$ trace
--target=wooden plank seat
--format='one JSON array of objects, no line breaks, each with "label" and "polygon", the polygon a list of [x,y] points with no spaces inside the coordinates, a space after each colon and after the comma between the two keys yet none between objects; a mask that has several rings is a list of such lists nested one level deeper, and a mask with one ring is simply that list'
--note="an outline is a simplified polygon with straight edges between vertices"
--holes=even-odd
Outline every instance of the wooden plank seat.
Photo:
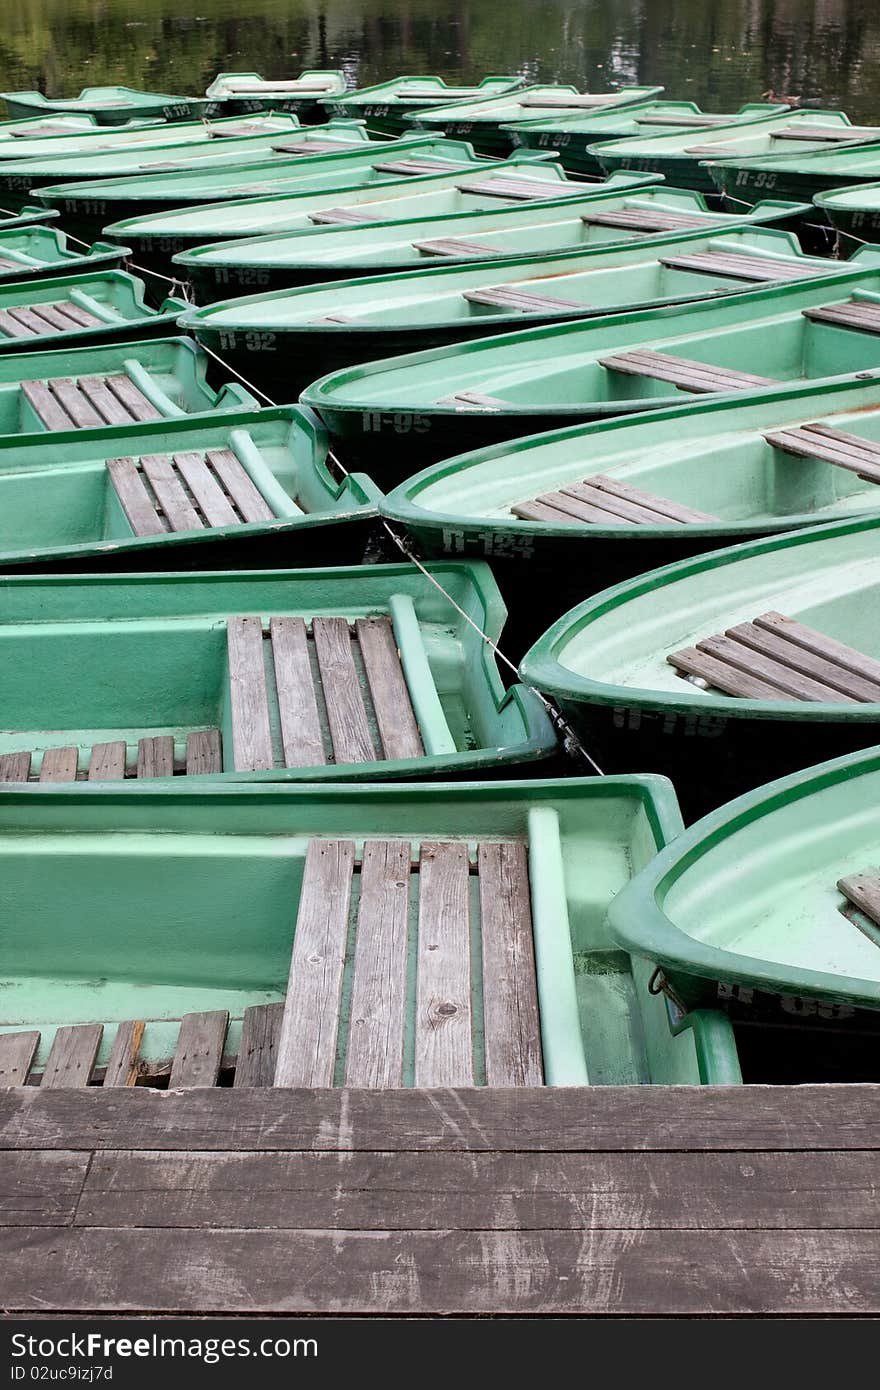
[{"label": "wooden plank seat", "polygon": [[601,474],[541,495],[533,500],[513,505],[510,511],[520,519],[571,524],[625,525],[635,523],[657,525],[693,524],[717,521],[715,517],[650,493],[605,475]]},{"label": "wooden plank seat", "polygon": [[591,109],[600,108],[614,102],[613,94],[536,93],[527,95],[519,100],[518,104],[522,107],[547,108],[576,108]]},{"label": "wooden plank seat", "polygon": [[677,126],[691,128],[708,128],[730,123],[730,116],[720,115],[713,116],[692,114],[685,115],[665,114],[653,115],[634,116],[636,124],[671,127]]},{"label": "wooden plank seat", "polygon": [[747,281],[758,281],[794,280],[826,272],[813,265],[799,261],[790,261],[744,253],[709,251],[678,256],[660,257],[660,264],[671,269],[726,276]]},{"label": "wooden plank seat", "polygon": [[289,154],[312,155],[327,153],[341,152],[344,147],[343,142],[336,140],[314,140],[303,139],[273,146],[274,150]]},{"label": "wooden plank seat", "polygon": [[448,237],[410,243],[414,249],[429,255],[454,257],[467,256],[489,257],[508,254],[505,248],[499,248],[476,241],[471,241],[461,238]]},{"label": "wooden plank seat", "polygon": [[576,185],[567,184],[561,181],[504,177],[477,179],[471,182],[457,185],[458,191],[464,194],[493,197],[518,201],[544,201],[562,197],[582,195],[582,190]]},{"label": "wooden plank seat", "polygon": [[581,219],[586,225],[606,226],[637,231],[649,234],[665,231],[685,230],[693,228],[701,229],[708,224],[705,216],[678,214],[652,209],[620,209],[615,211],[597,212],[582,215]]},{"label": "wooden plank seat", "polygon": [[470,409],[493,410],[500,410],[505,408],[508,403],[499,398],[471,390],[461,390],[451,395],[438,399],[437,404],[449,404]]},{"label": "wooden plank seat", "polygon": [[337,225],[367,223],[374,220],[374,215],[357,211],[353,209],[342,207],[313,212],[308,214],[309,221],[318,225]]},{"label": "wooden plank seat", "polygon": [[876,139],[876,131],[869,128],[814,125],[805,124],[798,126],[785,127],[772,132],[772,138],[788,140],[834,142],[844,144],[854,143]]},{"label": "wooden plank seat", "polygon": [[[122,740],[94,744],[80,757],[80,750],[74,746],[55,747],[44,750],[38,780],[42,782],[54,782],[119,780],[126,777],[151,778],[180,774],[199,775],[222,772],[221,737],[218,729],[191,732],[187,735],[185,759],[179,764],[174,763],[174,738],[170,735],[147,736],[138,740],[136,761],[129,768],[126,761],[126,743]],[[0,755],[0,784],[30,781],[33,756],[31,750]]]},{"label": "wooden plank seat", "polygon": [[461,161],[438,158],[408,158],[410,159],[391,160],[377,163],[371,166],[374,171],[405,176],[417,176],[435,173],[448,172],[453,172],[471,167]]},{"label": "wooden plank seat", "polygon": [[[474,854],[464,841],[422,842],[413,858],[410,840],[366,841],[359,861],[353,841],[315,840],[308,845],[294,937],[288,986],[276,1053],[275,1086],[321,1087],[340,1085],[387,1089],[409,1083],[404,1050],[407,1017],[415,1016],[411,1083],[419,1087],[541,1085],[543,1078],[526,846],[523,842],[481,843]],[[480,940],[482,986],[472,970],[471,937],[475,929]],[[475,1063],[475,1033],[483,1013],[484,1064]],[[353,943],[348,924],[356,923]]]},{"label": "wooden plank seat", "polygon": [[43,381],[22,381],[21,386],[22,393],[40,420],[50,430],[67,430],[161,419],[161,413],[125,374],[116,374],[105,376],[86,376],[78,379],[60,378]]},{"label": "wooden plank seat", "polygon": [[553,312],[569,308],[587,310],[590,306],[582,301],[560,297],[523,289],[512,285],[491,287],[463,292],[463,296],[468,302],[506,309],[512,309],[527,313]]},{"label": "wooden plank seat", "polygon": [[797,457],[815,459],[854,472],[861,478],[872,483],[880,483],[880,444],[856,435],[817,423],[811,423],[801,427],[765,433],[764,438],[772,446]]},{"label": "wooden plank seat", "polygon": [[801,311],[806,318],[822,323],[828,323],[871,333],[880,333],[880,304],[859,301],[851,297],[851,300],[838,304],[828,305],[805,309]]},{"label": "wooden plank seat", "polygon": [[[272,617],[266,634],[259,616],[236,616],[227,621],[227,637],[234,768],[238,771],[264,770],[276,766],[303,767],[330,763],[352,763],[423,757],[425,750],[390,619],[382,617],[357,619],[353,632],[342,617],[315,617],[308,628],[301,617]],[[273,748],[267,666],[275,676],[272,703],[276,705],[281,747]]]},{"label": "wooden plank seat", "polygon": [[867,917],[875,926],[880,927],[880,874],[862,872],[846,876],[838,880],[837,886],[850,905]]},{"label": "wooden plank seat", "polygon": [[[10,129],[7,134],[14,138],[33,138],[36,134],[40,137],[59,135],[69,135],[73,134],[71,126],[58,122],[41,121],[39,131],[35,132],[33,128]],[[96,145],[89,148],[97,148]]]},{"label": "wooden plank seat", "polygon": [[59,333],[77,331],[84,327],[102,326],[101,319],[68,300],[53,303],[16,307],[0,311],[0,330],[6,337],[21,338],[45,335],[50,328]]},{"label": "wooden plank seat", "polygon": [[725,694],[746,698],[787,699],[841,703],[880,703],[880,662],[778,612],[770,611],[747,623],[740,624],[668,656],[667,661],[684,677],[694,677]]},{"label": "wooden plank seat", "polygon": [[230,93],[288,93],[308,95],[319,92],[326,92],[333,86],[332,82],[296,79],[291,80],[227,81],[223,83],[224,89]]},{"label": "wooden plank seat", "polygon": [[231,449],[214,449],[204,453],[193,451],[169,455],[143,455],[138,459],[127,457],[106,460],[108,475],[123,511],[135,535],[144,536],[271,521],[276,515]]},{"label": "wooden plank seat", "polygon": [[650,350],[635,350],[600,359],[600,364],[607,369],[626,374],[661,380],[695,393],[753,389],[758,386],[770,386],[778,384],[772,379]]}]

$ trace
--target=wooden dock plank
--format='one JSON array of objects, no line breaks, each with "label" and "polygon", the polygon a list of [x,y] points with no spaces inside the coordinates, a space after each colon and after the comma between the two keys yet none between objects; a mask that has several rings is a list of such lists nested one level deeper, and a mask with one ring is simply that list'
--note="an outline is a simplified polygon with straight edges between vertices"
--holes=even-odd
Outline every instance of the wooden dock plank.
[{"label": "wooden dock plank", "polygon": [[43,1088],[79,1088],[88,1086],[103,1032],[103,1025],[97,1023],[63,1026],[57,1029],[47,1060],[41,1084]]},{"label": "wooden dock plank", "polygon": [[369,841],[364,844],[360,881],[360,894],[345,1075],[345,1085],[384,1088],[402,1085],[407,967],[410,860],[409,841]]},{"label": "wooden dock plank", "polygon": [[188,734],[186,744],[186,775],[202,775],[220,773],[222,769],[222,759],[220,730],[215,729],[195,731]]},{"label": "wooden dock plank", "polygon": [[333,746],[335,762],[340,763],[370,762],[376,758],[357,671],[354,664],[349,627],[345,618],[317,617],[313,621],[313,634]]},{"label": "wooden dock plank", "polygon": [[377,720],[384,755],[388,760],[424,757],[424,748],[404,675],[391,621],[384,618],[357,619],[355,627]]},{"label": "wooden dock plank", "polygon": [[272,617],[270,628],[285,767],[322,766],[326,761],[316,694],[309,654],[305,623],[301,617]]},{"label": "wooden dock plank", "polygon": [[244,1010],[241,1038],[234,1079],[234,1087],[269,1087],[274,1085],[277,1047],[284,1009],[283,1002],[254,1006]]},{"label": "wooden dock plank", "polygon": [[107,460],[106,465],[109,478],[125,515],[135,536],[143,536],[165,534],[167,529],[160,518],[139,474],[133,457],[121,457]]},{"label": "wooden dock plank", "polygon": [[145,1027],[144,1021],[138,1020],[124,1021],[118,1025],[108,1060],[103,1083],[104,1087],[129,1087],[135,1084],[138,1073],[138,1057]]},{"label": "wooden dock plank", "polygon": [[59,1227],[72,1225],[90,1159],[88,1153],[46,1152],[7,1154],[0,1165],[0,1228],[19,1227]]},{"label": "wooden dock plank", "polygon": [[308,845],[292,952],[291,965],[277,1054],[275,1084],[279,1087],[311,1086],[326,1087],[333,1085],[343,973],[347,940],[354,852],[353,841],[315,840]]},{"label": "wooden dock plank", "polygon": [[89,761],[88,780],[119,780],[125,777],[126,747],[125,741],[119,740],[93,745]]},{"label": "wooden dock plank", "polygon": [[174,776],[174,739],[170,734],[143,738],[138,741],[137,766],[137,779],[145,779]]},{"label": "wooden dock plank", "polygon": [[40,1040],[40,1033],[37,1029],[10,1033],[0,1033],[0,1090],[25,1084]]},{"label": "wooden dock plank", "polygon": [[147,477],[173,531],[179,532],[204,529],[204,522],[190,502],[169,457],[164,455],[152,455],[146,454],[141,457],[141,467]]},{"label": "wooden dock plank", "polygon": [[46,749],[43,755],[39,777],[39,782],[73,782],[76,777],[78,761],[78,748],[71,746]]},{"label": "wooden dock plank", "polygon": [[210,526],[217,527],[240,524],[240,519],[217,480],[214,474],[208,467],[202,455],[194,450],[174,454],[174,463],[189,487]]},{"label": "wooden dock plank", "polygon": [[181,1088],[215,1087],[219,1075],[229,1017],[228,1012],[223,1010],[185,1014],[181,1020],[180,1029],[169,1081],[169,1089]]},{"label": "wooden dock plank", "polygon": [[233,745],[233,763],[236,771],[268,770],[274,765],[263,652],[262,622],[258,616],[234,616],[227,621],[228,664]]},{"label": "wooden dock plank", "polygon": [[492,1086],[540,1086],[543,1082],[541,1039],[526,845],[521,843],[481,843],[478,852],[483,978],[483,1008],[487,1085]]},{"label": "wooden dock plank", "polygon": [[469,871],[467,847],[463,842],[422,842],[420,856],[416,1025],[415,1030],[415,1085],[421,1087],[472,1086],[474,1079],[471,1017],[470,923],[469,918]]},{"label": "wooden dock plank", "polygon": [[0,754],[0,783],[7,782],[26,782],[29,776],[32,757],[31,751],[21,751],[12,753]]}]

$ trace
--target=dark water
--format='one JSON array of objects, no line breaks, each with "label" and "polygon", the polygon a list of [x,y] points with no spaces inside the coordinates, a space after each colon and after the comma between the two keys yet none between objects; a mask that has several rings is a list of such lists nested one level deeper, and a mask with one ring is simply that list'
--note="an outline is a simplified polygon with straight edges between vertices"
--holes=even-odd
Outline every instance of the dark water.
[{"label": "dark water", "polygon": [[771,89],[846,108],[857,121],[880,120],[880,0],[323,0],[0,0],[0,87],[38,87],[56,96],[73,94],[84,84],[120,83],[178,92],[201,92],[217,70],[246,68],[270,77],[288,76],[305,66],[343,67],[352,81],[362,85],[401,72],[431,72],[469,81],[486,73],[521,72],[535,79],[567,81],[599,91],[616,82],[664,83],[669,94],[723,110]]}]

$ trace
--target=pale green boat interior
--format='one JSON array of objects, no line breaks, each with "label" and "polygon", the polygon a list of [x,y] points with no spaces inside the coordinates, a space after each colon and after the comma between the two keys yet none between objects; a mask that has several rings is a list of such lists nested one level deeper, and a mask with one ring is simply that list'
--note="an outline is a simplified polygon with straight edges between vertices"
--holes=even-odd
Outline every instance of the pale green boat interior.
[{"label": "pale green boat interior", "polygon": [[[37,138],[56,138],[42,133],[48,130],[56,130],[59,125],[65,127],[74,138],[100,132],[105,128],[99,127],[94,116],[90,114],[68,115],[60,114],[56,116],[47,113],[37,116],[0,120],[0,142],[8,142],[9,146],[20,141],[26,144],[30,136]],[[124,128],[128,130],[141,129],[161,124],[155,118],[131,122]]]},{"label": "pale green boat interior", "polygon": [[[855,144],[842,149],[834,148],[785,152],[748,161],[748,169],[787,172],[802,172],[819,181],[824,177],[837,178],[851,173],[856,178],[862,175],[869,180],[874,179],[880,166],[880,138],[872,143]],[[724,168],[736,169],[738,165],[736,156],[732,151],[724,163]]]},{"label": "pale green boat interior", "polygon": [[11,112],[16,107],[41,109],[45,111],[66,113],[116,111],[124,107],[149,109],[180,104],[198,107],[204,105],[204,99],[134,89],[122,85],[118,86],[97,86],[83,88],[76,98],[49,98],[39,90],[28,90],[0,92],[0,98],[5,99]]},{"label": "pale green boat interior", "polygon": [[[541,132],[554,133],[594,131],[602,138],[649,135],[651,119],[681,116],[686,119],[694,115],[706,116],[711,122],[723,116],[726,122],[732,124],[743,119],[757,119],[781,108],[778,104],[762,103],[748,103],[731,113],[704,112],[696,102],[657,100],[636,103],[607,111],[598,109],[594,112],[571,109],[565,115],[555,116],[549,111],[543,116],[517,120],[501,128],[539,139]],[[691,125],[681,127],[697,137],[701,132]],[[675,126],[671,124],[666,128],[668,133],[677,133]]]},{"label": "pale green boat interior", "polygon": [[[639,157],[666,156],[701,159],[747,156],[756,157],[767,154],[799,152],[827,148],[829,142],[817,134],[816,142],[802,139],[788,140],[775,134],[779,127],[805,129],[815,125],[820,128],[837,127],[844,129],[852,125],[843,110],[807,110],[793,111],[786,108],[771,114],[764,113],[752,119],[740,120],[729,125],[685,130],[669,134],[643,134],[639,137],[615,141],[613,148],[597,145],[589,149],[601,162],[607,155],[617,163],[625,156]],[[880,137],[880,127],[852,127],[853,140],[871,140],[874,129]],[[717,149],[717,153],[707,153],[708,145]]]},{"label": "pale green boat interior", "polygon": [[[442,77],[431,75],[408,75],[358,89],[339,95],[324,103],[331,109],[347,112],[352,108],[377,104],[415,108],[422,104],[426,106],[435,101],[465,101],[480,95],[501,94],[523,87],[523,78],[515,76],[488,76],[474,86],[449,86]],[[424,96],[426,90],[433,91],[431,96]]]},{"label": "pale green boat interior", "polygon": [[[615,948],[604,919],[609,901],[678,829],[674,799],[662,779],[620,779],[588,783],[578,780],[456,787],[277,790],[193,797],[115,793],[0,795],[0,862],[9,909],[0,932],[3,1031],[35,1027],[42,1033],[37,1065],[44,1061],[57,1025],[90,1021],[106,1024],[99,1063],[105,1061],[117,1023],[136,1017],[147,1020],[142,1055],[156,1059],[172,1055],[182,1014],[195,1010],[226,1009],[231,1016],[226,1052],[237,1052],[244,1008],[284,999],[307,847],[312,837],[353,838],[359,852],[367,839],[405,838],[414,848],[431,839],[464,840],[474,852],[478,842],[521,839],[528,845],[544,1068],[546,1084],[738,1083],[740,1077],[732,1031],[720,1014],[701,1010],[671,1025],[665,1000],[646,991],[650,967]],[[478,1085],[485,1083],[477,899],[472,910],[475,1074]],[[407,990],[404,1085],[413,1085],[414,969]],[[347,1035],[352,969],[348,960],[343,987],[341,1036]],[[412,911],[408,955],[414,968],[417,925]],[[335,1084],[342,1082],[345,1058],[341,1047]]]},{"label": "pale green boat interior", "polygon": [[[693,300],[726,291],[733,293],[745,287],[742,279],[711,272],[684,270],[662,264],[661,258],[682,256],[692,252],[742,252],[782,257],[788,266],[794,257],[807,273],[818,268],[827,273],[829,261],[803,255],[794,237],[775,231],[729,230],[720,236],[710,231],[649,246],[597,247],[590,251],[543,259],[538,269],[530,263],[506,268],[504,263],[434,269],[403,276],[368,277],[325,286],[295,288],[230,300],[188,312],[180,322],[189,328],[275,328],[319,326],[322,332],[349,332],[359,327],[412,323],[416,316],[421,326],[504,320],[516,322],[616,309],[623,306]],[[477,303],[465,297],[465,291],[497,286],[515,286],[534,293],[582,304],[583,309],[564,305],[524,313],[515,307]],[[344,314],[352,322],[322,322],[327,316]]]},{"label": "pale green boat interior", "polygon": [[69,155],[81,157],[91,152],[137,148],[166,148],[177,145],[208,144],[214,139],[231,135],[244,124],[261,125],[267,135],[274,133],[277,138],[301,128],[297,116],[286,113],[267,113],[259,118],[227,117],[209,122],[198,120],[163,123],[153,121],[118,127],[97,126],[92,117],[55,117],[51,122],[52,127],[62,124],[72,127],[69,135],[41,135],[36,131],[33,139],[20,135],[3,137],[7,124],[19,129],[30,124],[49,125],[49,118],[45,117],[38,122],[0,123],[0,146],[3,161],[45,159]]},{"label": "pale green boat interior", "polygon": [[[501,124],[541,115],[541,110],[531,104],[536,98],[562,98],[567,94],[577,97],[582,95],[579,88],[566,84],[538,84],[520,88],[514,93],[503,93],[470,101],[458,101],[448,107],[433,107],[413,114],[409,119],[418,126],[431,127],[441,125],[447,121]],[[664,89],[656,86],[630,86],[602,95],[603,105],[594,107],[598,115],[602,110],[628,106],[658,95]],[[584,108],[575,104],[569,108],[555,106],[544,109],[544,114],[561,115],[568,111],[582,114]]]},{"label": "pale green boat interior", "polygon": [[268,90],[273,87],[273,79],[264,79],[260,73],[239,71],[218,73],[206,90],[205,95],[209,100],[226,99],[250,101],[270,99],[274,96],[280,100],[308,100],[321,101],[323,97],[344,93],[346,84],[345,75],[341,70],[303,70],[294,81],[302,87],[285,86],[283,90],[269,90],[265,93],[237,90],[237,85],[244,81],[248,83],[266,83]]},{"label": "pale green boat interior", "polygon": [[[33,285],[16,285],[0,286],[0,309],[37,304],[50,304],[68,300],[95,316],[109,330],[140,319],[146,322],[160,314],[167,313],[183,302],[168,298],[157,312],[143,303],[144,282],[124,272],[111,270],[97,273],[71,276],[57,276]],[[21,351],[22,338],[13,338],[0,329],[0,347],[15,346]],[[82,333],[93,334],[100,330],[94,325],[81,329]],[[57,336],[57,331],[47,326],[46,338]],[[73,342],[79,334],[75,329],[66,335]]]},{"label": "pale green boat interior", "polygon": [[[80,250],[78,243],[70,244],[64,232],[56,228],[37,224],[4,231],[0,225],[0,284],[6,276],[22,278],[27,271],[36,272],[50,266],[58,266],[63,270],[68,264],[88,266],[89,261],[107,259],[118,262],[120,246],[98,241]],[[5,266],[2,262],[12,263]]]},{"label": "pale green boat interior", "polygon": [[874,212],[880,205],[880,182],[859,184],[851,188],[843,188],[815,195],[814,204],[832,215],[835,210],[848,211],[857,211],[864,210]]}]

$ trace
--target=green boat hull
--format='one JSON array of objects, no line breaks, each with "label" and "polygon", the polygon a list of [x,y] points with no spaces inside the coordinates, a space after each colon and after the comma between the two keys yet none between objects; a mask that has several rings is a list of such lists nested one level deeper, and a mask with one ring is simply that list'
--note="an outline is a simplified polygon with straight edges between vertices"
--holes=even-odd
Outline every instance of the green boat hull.
[{"label": "green boat hull", "polygon": [[[733,1018],[749,1023],[759,1019],[801,1034],[806,1027],[824,1034],[825,1047],[834,1049],[853,1031],[869,1070],[859,1079],[877,1081],[880,1071],[876,1043],[864,1034],[880,1030],[880,980],[873,923],[849,907],[837,881],[852,874],[877,871],[880,759],[877,748],[813,767],[748,794],[692,827],[627,886],[610,908],[610,928],[623,948],[659,963],[673,991],[690,1007],[722,1007]],[[736,893],[727,894],[721,884],[735,877]]]},{"label": "green boat hull", "polygon": [[0,288],[0,312],[70,301],[92,315],[98,322],[62,332],[46,323],[46,332],[35,332],[29,337],[0,336],[0,356],[44,351],[62,343],[72,348],[168,336],[186,303],[182,299],[168,298],[155,310],[144,303],[144,281],[121,271],[85,271],[79,275],[57,275],[36,285],[12,285]]},{"label": "green boat hull", "polygon": [[[331,115],[364,119],[371,130],[382,135],[398,137],[410,132],[409,117],[423,110],[455,100],[465,102],[483,94],[513,92],[525,84],[521,77],[486,77],[475,87],[448,87],[444,79],[433,76],[416,77],[402,77],[349,92],[337,97],[325,98],[323,102],[324,109]],[[437,93],[437,98],[419,100],[417,96],[407,97],[406,90],[414,84]]]},{"label": "green boat hull", "polygon": [[817,199],[818,219],[822,216],[823,203],[820,195],[842,189],[847,189],[862,181],[868,184],[875,182],[880,164],[880,139],[836,149],[805,152],[798,158],[781,153],[767,158],[741,159],[731,158],[709,161],[705,167],[717,189],[730,198],[737,198],[746,204],[755,201],[756,196],[795,197],[809,202]]},{"label": "green boat hull", "polygon": [[235,91],[236,86],[242,84],[253,86],[273,79],[264,79],[258,73],[220,73],[207,89],[205,115],[209,119],[225,115],[239,115],[272,111],[294,114],[305,124],[321,124],[326,118],[323,103],[326,97],[344,92],[346,84],[345,75],[341,70],[309,70],[293,81],[302,82],[303,90],[297,93],[288,83],[282,82],[276,91],[267,93]]},{"label": "green boat hull", "polygon": [[[284,1000],[307,845],[311,838],[397,839],[420,843],[467,836],[470,842],[525,840],[532,879],[532,919],[544,1084],[739,1084],[741,1076],[731,1025],[717,1009],[684,1015],[647,990],[648,968],[615,948],[602,922],[608,901],[679,829],[673,792],[658,779],[628,778],[451,786],[238,788],[188,795],[158,787],[132,792],[105,785],[87,790],[43,789],[0,794],[0,842],[7,890],[16,904],[16,930],[4,937],[3,1031],[40,1030],[36,1067],[41,1070],[58,1026],[99,1020],[105,1027],[97,1064],[106,1063],[117,1025],[134,1017],[146,1022],[140,1057],[155,1063],[173,1056],[183,1013],[222,1009],[231,1016],[225,1050],[238,1053],[245,1008]],[[475,1084],[485,1084],[481,989],[474,984]],[[58,965],[58,940],[67,942],[81,968],[73,977]],[[119,934],[119,893],[139,928],[135,934]],[[343,1005],[337,1085],[343,1081],[348,1018]],[[405,1053],[401,1084],[413,1085],[413,1058]],[[407,989],[407,1013],[414,1013],[413,990]]]},{"label": "green boat hull", "polygon": [[21,119],[47,114],[78,114],[92,116],[100,126],[114,126],[126,124],[133,119],[147,119],[152,118],[170,121],[199,118],[204,114],[206,99],[140,91],[121,86],[101,88],[85,88],[77,98],[49,98],[39,91],[4,92],[0,95],[5,101],[10,118]]},{"label": "green boat hull", "polygon": [[815,195],[814,205],[835,230],[858,245],[863,242],[875,243],[880,241],[880,184],[872,183],[847,187],[839,190]]},{"label": "green boat hull", "polygon": [[[698,627],[696,637],[724,631],[734,622],[775,609],[877,657],[873,592],[880,521],[872,519],[842,522],[720,550],[641,575],[584,601],[550,627],[520,662],[521,678],[555,698],[601,767],[609,772],[633,766],[673,774],[686,819],[692,819],[769,780],[801,770],[816,760],[848,754],[880,742],[880,705],[737,699],[700,690],[676,675],[664,656],[687,645],[688,631]],[[622,649],[634,646],[633,657],[651,671],[631,683],[616,664],[607,666],[612,626]],[[639,623],[650,610],[651,636],[639,637]],[[809,594],[819,595],[814,619]]]},{"label": "green boat hull", "polygon": [[[329,470],[324,433],[313,416],[293,406],[270,410],[225,410],[219,414],[45,435],[36,444],[7,436],[0,444],[0,570],[72,573],[91,568],[109,571],[188,569],[232,563],[262,569],[296,562],[301,567],[359,561],[376,522],[379,492],[371,480],[358,472],[337,480]],[[198,529],[161,530],[158,534],[136,534],[110,479],[106,461],[152,455],[169,458],[193,452],[203,457],[211,451],[232,450],[274,512],[274,519],[246,524],[200,525]]]},{"label": "green boat hull", "polygon": [[0,216],[0,232],[11,230],[18,227],[31,226],[56,221],[59,216],[57,210],[26,205],[18,212]]}]

